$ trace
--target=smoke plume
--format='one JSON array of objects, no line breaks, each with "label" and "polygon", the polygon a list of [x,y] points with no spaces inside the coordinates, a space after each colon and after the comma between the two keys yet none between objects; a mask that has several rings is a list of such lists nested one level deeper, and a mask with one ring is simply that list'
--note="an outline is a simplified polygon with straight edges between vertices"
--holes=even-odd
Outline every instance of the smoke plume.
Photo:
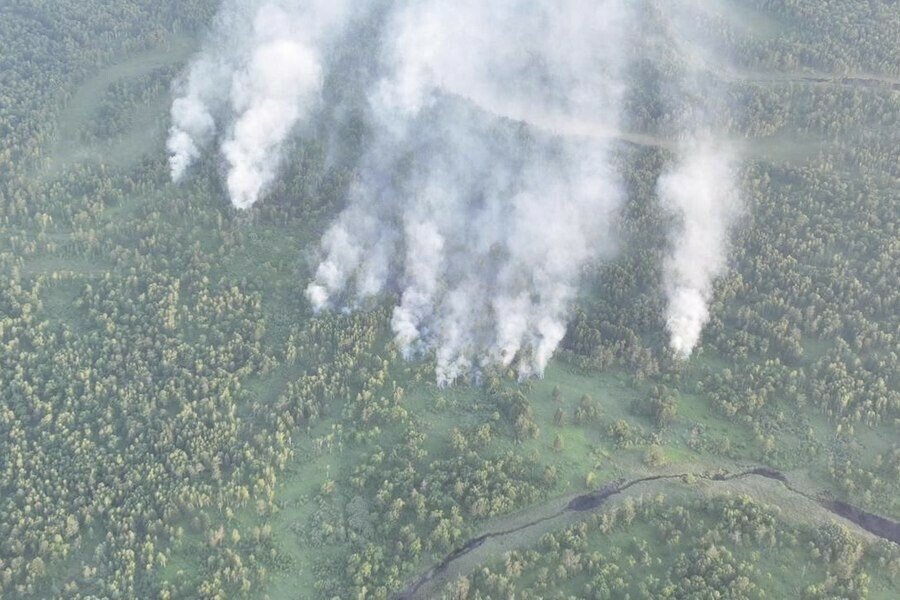
[{"label": "smoke plume", "polygon": [[400,4],[387,20],[381,61],[382,75],[367,95],[375,138],[362,160],[359,180],[344,211],[323,238],[321,262],[306,294],[316,310],[353,304],[388,288],[400,294],[390,322],[400,348],[408,358],[434,352],[439,383],[445,384],[487,365],[514,366],[521,376],[540,375],[563,336],[583,265],[613,250],[612,220],[622,197],[620,182],[610,165],[608,138],[562,136],[540,124],[558,118],[588,118],[613,130],[618,127],[626,11],[622,0],[569,0],[565,2],[504,0],[495,2],[422,0]]},{"label": "smoke plume", "polygon": [[707,67],[707,56],[723,56],[698,28],[698,12],[704,8],[697,2],[671,2],[664,16],[671,44],[677,49],[682,61],[681,72],[670,99],[679,105],[677,123],[682,140],[678,145],[674,162],[668,166],[658,182],[657,191],[663,207],[676,221],[670,253],[664,260],[663,285],[667,299],[666,318],[670,347],[678,358],[688,358],[700,341],[703,328],[709,319],[709,308],[716,279],[726,272],[728,260],[728,239],[731,228],[743,209],[736,175],[740,156],[736,145],[725,138],[720,123],[727,112],[725,96]]},{"label": "smoke plume", "polygon": [[277,176],[284,146],[298,125],[308,118],[319,99],[322,90],[324,50],[340,32],[349,19],[353,3],[349,0],[227,0],[219,12],[213,31],[204,49],[192,63],[183,79],[177,83],[178,94],[171,111],[172,124],[167,145],[170,155],[171,174],[174,181],[179,181],[210,144],[217,140],[227,168],[227,189],[235,208],[246,208],[254,204]]},{"label": "smoke plume", "polygon": [[677,163],[659,179],[658,192],[665,209],[675,216],[678,222],[672,250],[664,264],[664,286],[668,301],[666,314],[671,348],[680,358],[689,356],[699,341],[702,330],[709,317],[709,306],[715,281],[727,268],[728,231],[740,211],[739,195],[735,182],[735,152],[725,144],[706,141],[686,142]]},{"label": "smoke plume", "polygon": [[[661,202],[677,224],[663,271],[670,345],[681,358],[692,354],[707,320],[714,283],[727,267],[728,232],[741,208],[736,179],[739,152],[720,135],[723,99],[700,60],[717,54],[697,26],[702,3],[658,2],[641,14],[659,19],[664,44],[644,43],[635,32],[647,18],[636,18],[628,0],[458,0],[409,0],[398,2],[335,0],[226,0],[208,42],[178,83],[168,147],[173,180],[177,180],[215,143],[222,156],[231,201],[238,209],[253,206],[277,177],[285,146],[297,130],[317,117],[328,76],[339,73],[342,82],[328,100],[364,108],[367,132],[355,160],[356,177],[343,210],[321,238],[318,266],[305,294],[315,310],[352,309],[385,292],[398,298],[390,321],[397,344],[407,357],[434,356],[440,384],[488,366],[515,367],[521,376],[541,375],[563,336],[584,266],[615,251],[613,220],[624,195],[610,152],[616,138],[675,148],[675,157],[657,184]],[[669,72],[678,73],[666,95],[681,143],[669,144],[647,135],[625,135],[620,132],[627,56],[644,47],[681,56]],[[350,43],[352,22],[365,20],[377,31],[361,45]],[[340,144],[340,133],[333,130],[324,136]]]}]

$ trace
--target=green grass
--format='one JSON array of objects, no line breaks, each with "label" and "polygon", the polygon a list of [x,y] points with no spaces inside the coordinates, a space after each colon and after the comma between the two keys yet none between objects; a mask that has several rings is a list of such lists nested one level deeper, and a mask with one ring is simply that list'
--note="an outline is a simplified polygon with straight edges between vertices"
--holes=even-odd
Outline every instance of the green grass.
[{"label": "green grass", "polygon": [[291,558],[294,566],[287,572],[274,574],[270,594],[273,600],[283,600],[310,597],[297,592],[313,589],[315,582],[314,566],[326,555],[334,555],[340,550],[334,546],[328,547],[311,543],[305,535],[306,530],[316,525],[312,522],[316,507],[315,497],[329,476],[333,476],[347,465],[340,463],[345,458],[334,454],[306,457],[302,467],[289,472],[282,480],[277,493],[283,508],[270,520],[281,550]]},{"label": "green grass", "polygon": [[107,89],[118,81],[138,78],[157,68],[183,62],[196,47],[196,42],[188,36],[174,36],[158,47],[129,57],[105,67],[80,85],[64,107],[58,119],[56,136],[50,148],[50,156],[43,175],[51,178],[63,170],[84,162],[102,163],[111,166],[124,167],[133,165],[149,152],[161,151],[158,142],[165,130],[165,123],[161,119],[166,113],[170,100],[166,92],[145,105],[135,108],[130,130],[112,139],[88,145],[82,143],[80,133],[90,122]]},{"label": "green grass", "polygon": [[788,24],[780,22],[774,17],[737,0],[713,0],[702,3],[709,13],[721,18],[741,32],[758,37],[768,38],[776,36],[787,30]]},{"label": "green grass", "polygon": [[[596,529],[589,529],[586,546],[578,550],[583,557],[598,553],[603,554],[605,564],[615,564],[626,579],[638,570],[640,575],[632,578],[627,592],[641,597],[637,585],[653,577],[665,579],[679,556],[697,547],[703,548],[698,536],[703,532],[715,529],[716,524],[691,502],[698,496],[687,486],[674,482],[653,482],[645,489],[627,495],[641,494],[645,499],[665,491],[666,504],[692,506],[690,531],[674,544],[665,543],[654,523],[640,517],[631,525],[618,524],[611,532],[605,534]],[[705,543],[728,549],[737,561],[750,564],[754,570],[752,581],[770,598],[801,598],[808,585],[825,582],[828,576],[823,561],[813,556],[808,545],[809,529],[797,524],[807,525],[811,522],[803,516],[797,523],[778,520],[779,530],[793,531],[797,538],[783,537],[773,546],[761,545],[748,537],[738,541],[729,537],[716,537]],[[542,550],[539,540],[543,531],[524,532],[518,539],[508,540],[505,546],[481,547],[455,565],[445,574],[440,576],[425,592],[435,597],[441,586],[461,575],[471,574],[476,566],[489,566],[494,573],[503,573],[506,551]],[[864,563],[864,568],[871,576],[868,599],[883,600],[897,597],[898,583],[876,565]],[[568,597],[583,597],[589,576],[575,574],[553,590]],[[539,555],[536,564],[531,564],[519,578],[513,578],[520,590],[535,587],[540,567],[549,567],[552,573],[554,564],[542,563]],[[643,544],[650,557],[646,564],[636,562],[638,544]],[[577,521],[562,519],[553,523],[556,531],[562,531]],[[608,511],[624,500],[620,497],[612,499],[604,510]],[[720,493],[730,493],[721,486],[729,487],[730,483],[716,483],[714,488]]]},{"label": "green grass", "polygon": [[[673,425],[656,434],[667,465],[651,469],[642,464],[646,444],[627,449],[617,449],[605,431],[609,423],[621,419],[650,435],[655,429],[648,419],[632,414],[631,405],[647,396],[646,386],[633,384],[626,374],[618,372],[584,374],[562,360],[550,364],[544,379],[532,382],[528,394],[540,432],[539,437],[516,444],[511,438],[499,439],[494,450],[513,449],[517,452],[534,454],[542,461],[557,467],[558,483],[551,495],[558,501],[542,502],[513,515],[491,520],[479,527],[479,531],[497,530],[540,517],[565,498],[584,491],[586,474],[595,473],[595,487],[613,479],[642,473],[715,470],[723,467],[736,472],[750,463],[766,462],[748,427],[729,421],[714,411],[705,396],[687,393],[678,394],[678,414]],[[339,545],[323,546],[311,542],[298,533],[308,529],[318,507],[316,497],[327,476],[336,481],[339,492],[347,493],[346,477],[374,441],[357,446],[348,443],[342,451],[314,455],[304,441],[276,495],[285,507],[275,518],[277,536],[299,567],[295,573],[276,575],[269,592],[273,600],[307,597],[297,591],[313,589],[312,565],[334,560],[347,550]],[[454,427],[464,428],[491,420],[490,411],[484,409],[482,389],[464,385],[441,390],[427,380],[419,382],[410,379],[402,383],[407,391],[403,404],[421,426],[426,435],[427,460],[439,460],[447,450],[449,435]],[[792,569],[777,569],[788,561],[799,564],[792,550],[779,549],[760,563],[761,583],[773,597],[796,597],[800,583]],[[801,446],[799,429],[811,427],[822,444],[831,444],[834,430],[820,415],[804,415],[802,426],[789,427],[780,435],[779,446]],[[591,396],[601,405],[602,415],[598,423],[574,424],[571,416],[583,393]],[[818,489],[830,487],[823,474],[824,454],[804,468]],[[555,520],[547,528],[522,534],[517,540],[503,543],[525,548],[535,543],[542,533],[560,526]],[[881,449],[891,434],[887,428],[883,431],[870,430],[860,438]],[[503,549],[503,545],[487,545],[485,551],[465,560],[474,564]],[[730,451],[724,456],[714,449],[715,442],[727,438],[731,443]],[[709,443],[699,450],[689,444],[699,430]],[[334,421],[319,423],[310,436],[326,435]],[[265,382],[256,382],[261,394],[267,385],[279,386],[280,374]],[[561,426],[554,424],[554,414],[561,406],[568,420]],[[380,444],[389,443],[395,434],[389,428],[380,436]],[[425,570],[437,557],[423,555],[419,566]],[[556,434],[563,440],[563,451],[555,452],[552,447]],[[562,392],[559,404],[550,398],[556,385]]]},{"label": "green grass", "polygon": [[[541,434],[537,439],[517,444],[508,438],[497,440],[495,451],[511,448],[520,453],[534,453],[544,462],[555,465],[558,471],[557,497],[584,491],[586,474],[593,472],[598,485],[640,468],[643,449],[616,450],[604,432],[605,423],[624,418],[636,427],[649,428],[639,418],[629,414],[630,403],[643,397],[645,391],[630,386],[626,376],[619,374],[584,375],[563,362],[556,361],[549,368],[544,379],[533,383],[529,395]],[[299,567],[292,573],[276,575],[268,591],[273,600],[306,597],[297,590],[309,590],[314,583],[312,567],[325,561],[332,561],[347,549],[315,543],[303,534],[315,526],[314,516],[319,508],[317,496],[327,477],[337,481],[337,493],[347,494],[346,478],[357,460],[367,452],[373,442],[357,446],[348,444],[340,451],[316,453],[308,440],[298,444],[296,457],[278,486],[277,496],[283,508],[273,520],[279,543]],[[454,427],[474,426],[490,420],[491,416],[481,403],[483,392],[480,388],[461,386],[441,390],[431,383],[409,380],[404,383],[407,390],[403,405],[416,419],[426,436],[427,461],[440,459],[447,450],[449,435]],[[583,394],[589,394],[601,404],[603,414],[602,423],[579,425],[571,423],[571,415]],[[527,522],[550,509],[544,504],[539,504],[518,514],[490,521],[484,526],[489,530]],[[253,394],[273,398],[286,379],[284,374],[274,373],[268,380],[251,383]],[[697,465],[696,453],[676,444],[663,447],[670,463]],[[334,420],[318,423],[309,435],[312,439],[329,434]],[[554,425],[554,414],[559,406],[566,412],[568,423],[560,427]],[[553,439],[558,434],[563,438],[564,451],[557,453],[552,450]],[[562,390],[562,401],[558,404],[550,398],[556,385]],[[427,568],[436,557],[423,555],[420,567]],[[381,444],[387,443],[394,434],[389,430],[381,434]],[[525,544],[537,541],[530,532],[518,542]]]},{"label": "green grass", "polygon": [[[628,411],[631,401],[640,399],[642,391],[629,386],[623,373],[587,375],[560,361],[554,361],[548,366],[544,379],[534,382],[532,391],[529,396],[541,434],[538,439],[522,443],[524,449],[534,451],[545,460],[557,466],[561,490],[584,490],[586,476],[593,471],[600,482],[605,477],[612,477],[621,462],[633,463],[625,456],[634,453],[621,453],[619,461],[610,461],[614,449],[604,431],[607,423],[622,419],[638,424]],[[573,414],[583,395],[588,395],[600,406],[601,416],[596,423],[578,424],[573,423]],[[563,410],[566,418],[562,426],[555,425],[554,416],[559,407]],[[557,434],[563,440],[563,450],[556,454],[551,447]],[[561,391],[561,400],[557,403],[552,400],[553,389],[557,386]]]}]

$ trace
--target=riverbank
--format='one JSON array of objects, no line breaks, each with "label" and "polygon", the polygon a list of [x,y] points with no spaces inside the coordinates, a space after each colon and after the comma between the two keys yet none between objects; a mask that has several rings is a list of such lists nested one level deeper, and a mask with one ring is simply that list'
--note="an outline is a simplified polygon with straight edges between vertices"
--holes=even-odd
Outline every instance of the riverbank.
[{"label": "riverbank", "polygon": [[514,516],[508,522],[468,540],[394,596],[393,600],[409,600],[434,597],[434,593],[447,581],[468,573],[489,558],[511,550],[525,547],[548,531],[571,524],[586,515],[612,504],[612,500],[621,499],[630,494],[652,492],[654,485],[680,483],[683,487],[706,488],[706,492],[718,493],[736,491],[753,496],[752,488],[745,485],[733,485],[752,478],[767,483],[766,487],[779,489],[806,506],[807,510],[795,513],[792,517],[809,522],[811,510],[818,511],[817,521],[828,515],[837,517],[851,525],[854,531],[871,539],[877,537],[900,544],[900,523],[862,510],[852,505],[812,494],[793,485],[785,473],[766,467],[757,467],[736,473],[720,472],[658,474],[629,480],[612,481],[591,492],[554,499],[527,512],[541,515],[523,522],[524,512]]}]

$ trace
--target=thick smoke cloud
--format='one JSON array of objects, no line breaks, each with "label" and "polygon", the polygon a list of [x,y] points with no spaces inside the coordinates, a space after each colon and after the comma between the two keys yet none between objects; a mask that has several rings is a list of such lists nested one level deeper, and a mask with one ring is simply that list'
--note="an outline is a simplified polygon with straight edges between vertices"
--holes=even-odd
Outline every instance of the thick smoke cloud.
[{"label": "thick smoke cloud", "polygon": [[172,126],[167,144],[172,178],[177,183],[210,144],[217,140],[227,168],[227,188],[233,205],[242,209],[253,205],[277,176],[284,146],[297,126],[308,118],[320,97],[323,79],[323,52],[348,22],[355,3],[350,0],[228,0],[221,9],[209,41],[178,85],[178,96],[171,107]]},{"label": "thick smoke cloud", "polygon": [[[635,37],[640,25],[629,0],[410,0],[395,2],[336,0],[225,0],[208,42],[177,84],[168,146],[172,177],[177,182],[212,145],[221,153],[230,200],[238,209],[253,206],[277,177],[285,149],[293,134],[321,114],[322,94],[366,113],[366,131],[345,208],[322,238],[317,269],[305,293],[315,311],[353,308],[384,292],[397,296],[391,322],[397,344],[407,357],[434,356],[442,385],[487,366],[513,367],[524,377],[541,374],[562,339],[584,266],[615,251],[614,221],[624,190],[612,163],[611,146],[621,134],[627,62],[640,43]],[[679,225],[664,269],[671,345],[680,356],[690,355],[706,322],[714,281],[725,270],[728,230],[740,208],[734,180],[738,154],[711,135],[716,95],[701,93],[678,103],[690,108],[679,121],[683,143],[675,144],[676,158],[659,181],[658,194]],[[704,90],[690,64],[672,96]],[[359,80],[331,94],[324,85],[337,72],[361,74]],[[669,26],[676,46],[680,24],[691,20],[678,3],[663,3],[674,13]],[[374,23],[375,42],[354,40],[354,22]],[[659,144],[652,136],[623,136],[626,141]],[[340,134],[333,130],[324,136],[340,143]]]},{"label": "thick smoke cloud", "polygon": [[[368,94],[375,139],[362,161],[360,179],[344,211],[322,240],[323,257],[306,295],[317,310],[351,304],[388,288],[400,291],[391,323],[398,345],[408,357],[435,351],[438,381],[443,384],[486,365],[515,366],[521,376],[540,375],[563,336],[583,265],[613,250],[612,221],[622,197],[620,182],[610,166],[608,139],[562,137],[540,129],[543,122],[584,117],[617,129],[622,92],[623,38],[628,15],[621,0],[549,2],[424,0],[404,3],[388,18],[381,61],[384,74]],[[536,121],[529,131],[511,120],[529,121]]]},{"label": "thick smoke cloud", "polygon": [[708,320],[715,281],[727,271],[730,230],[743,210],[737,177],[740,155],[737,146],[726,138],[719,124],[727,110],[727,102],[716,80],[707,69],[707,60],[700,57],[716,55],[720,61],[724,55],[697,29],[698,15],[703,8],[699,2],[673,2],[667,4],[664,13],[671,45],[676,48],[681,59],[681,72],[669,99],[679,105],[677,123],[682,140],[677,147],[674,161],[667,166],[658,183],[657,190],[662,206],[676,221],[670,252],[664,261],[663,284],[667,300],[666,319],[670,347],[678,358],[688,358],[699,343],[703,329]]}]

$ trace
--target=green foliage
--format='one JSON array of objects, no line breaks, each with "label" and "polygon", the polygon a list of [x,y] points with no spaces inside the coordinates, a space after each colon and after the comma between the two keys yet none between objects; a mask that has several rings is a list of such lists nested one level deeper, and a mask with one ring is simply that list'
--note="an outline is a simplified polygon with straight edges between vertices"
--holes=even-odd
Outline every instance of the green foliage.
[{"label": "green foliage", "polygon": [[[749,211],[733,245],[733,274],[719,283],[700,354],[686,365],[674,361],[665,345],[660,270],[668,225],[658,208],[653,186],[665,162],[673,115],[655,93],[666,80],[674,55],[635,66],[635,91],[627,100],[630,125],[650,138],[648,147],[619,146],[614,157],[628,187],[621,257],[591,267],[559,360],[548,368],[547,381],[518,383],[488,372],[480,386],[435,391],[428,364],[403,363],[388,337],[389,311],[376,302],[355,314],[313,318],[301,294],[308,276],[306,254],[327,221],[340,207],[354,171],[334,163],[316,141],[302,141],[286,160],[285,177],[249,215],[227,209],[210,162],[183,188],[169,186],[163,146],[169,83],[209,23],[218,1],[9,0],[0,11],[0,598],[296,598],[298,588],[320,597],[386,598],[492,522],[576,489],[599,487],[625,471],[667,469],[688,463],[711,469],[755,460],[804,469],[816,486],[893,517],[900,517],[900,353],[900,252],[896,201],[900,14],[892,2],[726,0],[698,25],[735,54],[740,73],[708,72],[727,83],[732,107],[720,125],[748,147],[743,186]],[[846,527],[796,528],[756,501],[743,498],[634,502],[547,537],[535,550],[514,553],[456,582],[447,597],[707,597],[863,598],[895,595],[900,559],[895,545],[865,543]]]},{"label": "green foliage", "polygon": [[[875,546],[867,548],[844,528],[830,525],[819,529],[798,528],[779,520],[774,511],[745,497],[714,497],[704,501],[678,502],[660,495],[626,500],[619,506],[559,532],[546,535],[534,549],[510,551],[471,574],[449,582],[439,597],[446,600],[507,597],[568,599],[575,598],[599,599],[628,597],[639,599],[673,598],[701,598],[758,599],[771,597],[824,598],[865,598],[873,586],[890,594],[892,575],[881,570],[875,583],[863,570],[863,565],[887,564],[883,551],[896,558],[896,546]],[[816,568],[821,555],[827,559],[827,571]]]}]

